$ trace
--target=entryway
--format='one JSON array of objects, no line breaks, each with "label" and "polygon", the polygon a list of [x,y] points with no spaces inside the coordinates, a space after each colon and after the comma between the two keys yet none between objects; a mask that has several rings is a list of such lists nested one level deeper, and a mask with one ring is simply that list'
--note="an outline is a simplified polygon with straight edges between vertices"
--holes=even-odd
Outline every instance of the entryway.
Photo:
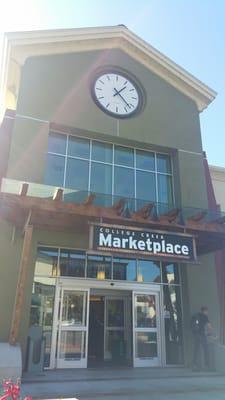
[{"label": "entryway", "polygon": [[109,289],[104,282],[99,282],[96,288],[85,287],[77,281],[68,284],[68,280],[61,279],[57,287],[56,294],[53,327],[51,357],[50,368],[77,368],[115,366],[153,367],[162,365],[162,340],[161,329],[162,319],[160,303],[160,287],[145,285],[135,285],[131,291],[131,285],[121,285],[117,288]]},{"label": "entryway", "polygon": [[132,293],[129,291],[107,291],[95,289],[96,290],[91,289],[90,302],[89,325],[88,358],[88,367],[115,366],[132,366],[132,329],[131,325],[132,305]]}]

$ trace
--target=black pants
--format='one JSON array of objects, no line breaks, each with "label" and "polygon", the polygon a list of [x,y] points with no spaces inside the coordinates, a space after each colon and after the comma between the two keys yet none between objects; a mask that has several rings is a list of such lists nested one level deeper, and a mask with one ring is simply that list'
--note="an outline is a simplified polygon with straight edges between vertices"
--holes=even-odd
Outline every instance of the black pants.
[{"label": "black pants", "polygon": [[199,368],[201,367],[201,349],[203,353],[205,367],[208,368],[210,367],[209,354],[209,350],[208,346],[207,337],[204,335],[195,334],[194,336],[193,334],[194,344],[193,362],[193,366]]}]

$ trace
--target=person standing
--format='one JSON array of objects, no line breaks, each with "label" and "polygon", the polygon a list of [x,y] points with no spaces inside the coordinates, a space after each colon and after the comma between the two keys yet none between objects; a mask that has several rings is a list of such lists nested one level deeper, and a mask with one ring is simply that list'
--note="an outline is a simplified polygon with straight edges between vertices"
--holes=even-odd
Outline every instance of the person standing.
[{"label": "person standing", "polygon": [[191,322],[191,328],[193,336],[193,341],[194,345],[193,352],[193,371],[199,371],[201,368],[201,349],[203,353],[204,365],[206,369],[210,369],[210,360],[209,351],[208,340],[207,336],[212,333],[212,327],[208,317],[208,309],[206,306],[202,306],[200,311],[192,317]]}]

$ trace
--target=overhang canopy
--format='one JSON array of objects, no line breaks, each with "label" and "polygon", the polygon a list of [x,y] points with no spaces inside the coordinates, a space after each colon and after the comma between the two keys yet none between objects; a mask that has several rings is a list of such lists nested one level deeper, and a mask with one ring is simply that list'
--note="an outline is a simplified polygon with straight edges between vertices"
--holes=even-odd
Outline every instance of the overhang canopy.
[{"label": "overhang canopy", "polygon": [[142,208],[136,210],[129,199],[110,198],[113,201],[111,206],[103,206],[104,202],[108,201],[104,195],[87,194],[86,192],[58,189],[44,185],[23,183],[18,181],[12,181],[4,178],[0,195],[0,218],[6,220],[23,231],[28,224],[37,229],[43,229],[49,231],[70,231],[75,232],[80,228],[86,227],[91,223],[106,223],[128,227],[139,227],[143,229],[152,229],[165,232],[182,233],[193,235],[196,239],[197,251],[197,255],[204,254],[225,248],[225,215],[218,211],[202,210],[191,208],[173,208],[165,207],[158,203],[145,203]]}]

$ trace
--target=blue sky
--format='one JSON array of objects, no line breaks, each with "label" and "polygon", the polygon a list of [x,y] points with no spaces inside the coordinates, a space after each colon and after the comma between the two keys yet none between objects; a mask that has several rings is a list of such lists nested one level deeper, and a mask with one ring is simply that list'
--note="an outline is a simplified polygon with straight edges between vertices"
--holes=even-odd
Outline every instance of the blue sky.
[{"label": "blue sky", "polygon": [[225,21],[225,0],[111,0],[0,0],[1,11],[0,18],[0,40],[4,31],[82,27],[124,24],[133,31],[219,93],[217,99],[201,115],[201,122],[203,145],[211,164],[225,167]]}]

